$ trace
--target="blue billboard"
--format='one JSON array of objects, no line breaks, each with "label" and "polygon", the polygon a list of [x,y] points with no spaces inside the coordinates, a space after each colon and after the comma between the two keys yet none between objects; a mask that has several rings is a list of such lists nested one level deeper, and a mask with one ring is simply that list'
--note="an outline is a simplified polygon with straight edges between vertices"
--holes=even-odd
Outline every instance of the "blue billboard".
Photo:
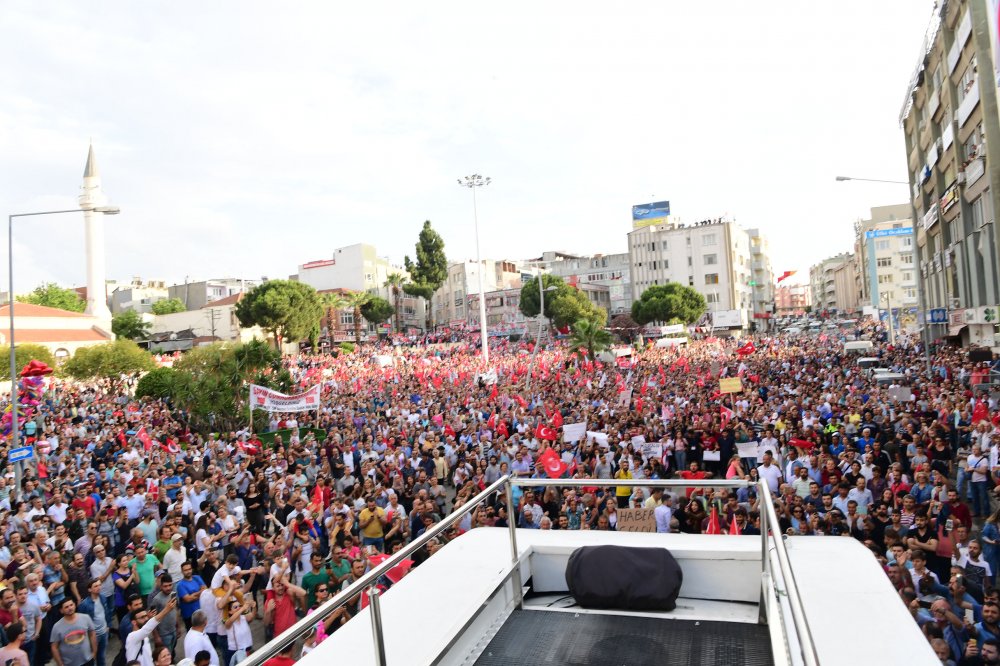
[{"label": "blue billboard", "polygon": [[639,222],[655,220],[669,217],[670,213],[670,206],[669,201],[663,201],[645,204],[633,205],[632,210],[633,221]]},{"label": "blue billboard", "polygon": [[907,236],[913,234],[913,227],[904,227],[906,228],[901,228],[882,230],[871,230],[865,232],[865,238],[868,239],[896,236]]}]

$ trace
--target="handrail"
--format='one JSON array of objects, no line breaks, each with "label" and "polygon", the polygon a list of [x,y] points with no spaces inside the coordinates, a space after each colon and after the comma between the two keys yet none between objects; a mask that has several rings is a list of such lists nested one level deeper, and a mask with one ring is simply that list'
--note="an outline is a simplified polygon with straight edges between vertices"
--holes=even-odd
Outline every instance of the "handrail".
[{"label": "handrail", "polygon": [[[767,515],[767,521],[775,531],[773,540],[775,553],[778,559],[779,567],[785,587],[802,657],[806,666],[817,666],[819,662],[817,651],[805,614],[799,589],[792,570],[783,537],[780,533],[779,523],[769,488],[766,481],[762,479],[759,484],[758,496]],[[764,532],[762,519],[762,533]]]},{"label": "handrail", "polygon": [[505,476],[491,484],[481,492],[426,531],[418,538],[414,540],[377,566],[372,568],[347,588],[330,599],[306,617],[299,620],[285,631],[275,637],[260,650],[256,651],[245,660],[239,666],[260,666],[268,659],[281,653],[286,647],[305,635],[314,627],[354,597],[373,584],[391,569],[456,523],[491,495],[502,490],[507,483],[509,477]]},{"label": "handrail", "polygon": [[[504,489],[508,506],[512,504],[511,490],[514,486],[609,487],[626,486],[676,488],[739,488],[756,487],[761,507],[762,577],[766,577],[770,568],[768,543],[772,541],[784,584],[802,657],[806,666],[818,666],[819,662],[814,641],[806,619],[798,586],[793,575],[786,547],[778,530],[779,522],[766,479],[756,483],[740,479],[706,479],[696,480],[674,479],[564,479],[515,477],[508,474],[495,481],[474,497],[430,528],[424,534],[372,569],[305,618],[301,619],[242,662],[240,666],[259,666],[296,641],[352,598],[363,593],[391,569],[449,528],[495,493]],[[518,559],[514,526],[518,518],[509,509],[507,518],[511,534],[512,561],[516,572]],[[381,644],[381,617],[373,617],[372,622],[376,648]],[[369,611],[380,615],[378,600],[374,599]],[[772,574],[769,585],[777,592],[777,581]],[[515,601],[519,602],[519,590],[515,590]],[[767,538],[774,529],[773,539]]]}]

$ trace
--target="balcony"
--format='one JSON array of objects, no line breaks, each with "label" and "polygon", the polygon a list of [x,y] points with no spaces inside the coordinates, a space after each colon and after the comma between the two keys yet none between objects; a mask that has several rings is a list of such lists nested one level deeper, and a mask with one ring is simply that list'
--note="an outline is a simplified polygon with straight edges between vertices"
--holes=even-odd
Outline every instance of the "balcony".
[{"label": "balcony", "polygon": [[972,83],[965,97],[959,106],[957,112],[957,117],[959,128],[963,127],[972,113],[978,105],[980,100],[980,92],[977,78]]}]

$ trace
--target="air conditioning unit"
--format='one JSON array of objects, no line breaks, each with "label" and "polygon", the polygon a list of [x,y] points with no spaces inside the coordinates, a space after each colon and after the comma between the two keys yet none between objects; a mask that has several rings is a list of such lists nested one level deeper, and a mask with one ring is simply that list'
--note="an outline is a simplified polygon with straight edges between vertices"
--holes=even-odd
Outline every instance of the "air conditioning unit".
[{"label": "air conditioning unit", "polygon": [[949,309],[954,310],[960,307],[960,298],[949,298]]}]

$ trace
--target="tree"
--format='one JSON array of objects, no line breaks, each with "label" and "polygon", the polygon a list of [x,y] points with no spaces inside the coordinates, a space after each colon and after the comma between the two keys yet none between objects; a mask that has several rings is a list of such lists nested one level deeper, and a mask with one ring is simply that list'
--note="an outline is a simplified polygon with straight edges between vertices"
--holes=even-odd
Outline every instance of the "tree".
[{"label": "tree", "polygon": [[234,430],[249,422],[249,384],[257,384],[288,393],[294,384],[287,369],[282,366],[280,353],[263,341],[253,340],[245,344],[217,343],[196,348],[188,352],[174,364],[173,396],[178,406],[188,411],[194,424],[201,429]]},{"label": "tree", "polygon": [[599,324],[591,320],[581,319],[573,324],[569,342],[570,349],[584,353],[592,361],[596,360],[598,354],[611,346],[612,335]]},{"label": "tree", "polygon": [[[551,310],[552,314],[551,321],[557,328],[562,329],[568,327],[581,320],[588,320],[603,327],[607,319],[607,311],[591,302],[584,292],[566,284],[567,288],[558,290],[553,293]],[[548,310],[549,299],[547,294],[546,305]]]},{"label": "tree", "polygon": [[75,290],[63,288],[54,283],[45,283],[35,288],[30,294],[17,297],[16,301],[20,302],[49,307],[76,312],[83,312],[86,307],[86,303]]},{"label": "tree", "polygon": [[[49,367],[56,368],[56,362],[52,352],[44,346],[36,344],[15,344],[15,367],[18,374],[33,359],[46,363]],[[6,381],[10,380],[9,356],[10,352],[9,346],[1,346],[0,355],[3,359],[0,363],[0,380]]]},{"label": "tree", "polygon": [[435,291],[447,280],[448,266],[443,238],[432,228],[430,220],[425,221],[415,246],[416,261],[411,261],[409,256],[404,256],[404,264],[410,275],[410,283],[403,285],[403,291],[408,294],[424,298],[426,302],[426,332],[431,330],[432,313],[431,300]]},{"label": "tree", "polygon": [[691,324],[698,320],[706,310],[706,303],[704,297],[693,289],[675,282],[669,282],[664,285],[655,285],[648,288],[643,292],[639,300],[632,304],[632,318],[638,323],[642,325],[652,322]]},{"label": "tree", "polygon": [[404,275],[397,272],[393,272],[388,275],[383,286],[391,291],[396,322],[396,332],[402,332],[401,315],[401,310],[400,306],[402,291],[406,283],[406,279]]},{"label": "tree", "polygon": [[249,292],[238,302],[235,310],[237,318],[243,326],[259,326],[273,336],[277,346],[281,341],[296,342],[308,338],[315,325],[320,321],[324,314],[322,302],[314,288],[304,283],[284,280],[273,280],[259,285]]},{"label": "tree", "polygon": [[[539,277],[533,277],[523,284],[520,295],[519,304],[520,311],[527,317],[533,317],[538,316],[540,308]],[[549,274],[541,274],[543,288],[546,289],[545,298],[545,317],[551,320],[553,315],[552,310],[555,295],[560,291],[573,288],[564,282],[562,278]],[[551,288],[555,288],[555,291],[547,291]]]},{"label": "tree", "polygon": [[623,313],[616,316],[611,320],[610,325],[611,332],[619,337],[622,341],[630,343],[641,333],[642,327],[628,314]]},{"label": "tree", "polygon": [[65,366],[66,373],[77,379],[105,378],[118,381],[122,376],[155,369],[155,364],[150,353],[144,350],[131,340],[120,339],[113,342],[87,347],[79,348]]},{"label": "tree", "polygon": [[361,331],[362,307],[370,301],[372,297],[368,292],[352,292],[346,296],[346,304],[348,308],[352,310],[356,344],[360,344],[361,340]]},{"label": "tree", "polygon": [[361,308],[361,313],[365,320],[377,325],[389,320],[393,316],[395,309],[389,301],[380,297],[372,296]]},{"label": "tree", "polygon": [[176,372],[172,368],[162,367],[153,370],[147,373],[138,381],[135,394],[136,399],[147,397],[158,399],[172,398],[174,388]]},{"label": "tree", "polygon": [[142,315],[134,310],[129,310],[117,314],[112,317],[112,331],[117,337],[126,339],[137,340],[145,339],[148,335],[152,324],[143,320]]},{"label": "tree", "polygon": [[151,307],[152,313],[156,315],[163,315],[186,311],[186,307],[183,301],[178,298],[166,298],[154,302]]}]

